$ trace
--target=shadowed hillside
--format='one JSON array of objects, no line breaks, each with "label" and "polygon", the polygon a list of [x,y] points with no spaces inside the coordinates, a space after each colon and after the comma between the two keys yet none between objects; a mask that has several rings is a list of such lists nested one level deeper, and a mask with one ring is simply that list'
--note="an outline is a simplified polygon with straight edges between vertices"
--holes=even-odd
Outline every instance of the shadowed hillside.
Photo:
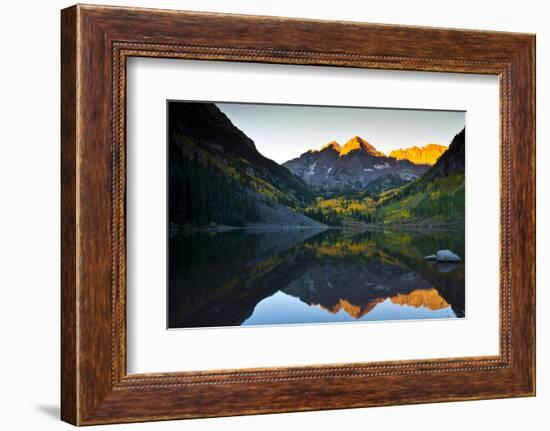
[{"label": "shadowed hillside", "polygon": [[321,226],[318,222],[312,220],[300,213],[303,207],[315,199],[315,193],[310,187],[283,167],[259,153],[252,140],[236,127],[213,103],[200,103],[170,102],[168,106],[169,116],[169,218],[171,225],[183,226],[188,225],[198,226],[219,225],[240,226],[254,224],[276,225]]}]

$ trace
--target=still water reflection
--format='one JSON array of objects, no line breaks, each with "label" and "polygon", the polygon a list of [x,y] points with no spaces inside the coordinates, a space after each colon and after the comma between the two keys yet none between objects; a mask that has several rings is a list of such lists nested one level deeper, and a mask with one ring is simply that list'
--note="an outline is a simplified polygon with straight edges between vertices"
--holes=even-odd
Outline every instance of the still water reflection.
[{"label": "still water reflection", "polygon": [[169,328],[253,325],[449,318],[464,317],[464,261],[458,264],[440,264],[424,260],[425,256],[441,249],[450,249],[464,258],[464,231],[378,232],[354,232],[339,230],[288,229],[265,231],[235,230],[223,232],[198,231],[171,237],[169,243],[169,295],[168,312]]}]

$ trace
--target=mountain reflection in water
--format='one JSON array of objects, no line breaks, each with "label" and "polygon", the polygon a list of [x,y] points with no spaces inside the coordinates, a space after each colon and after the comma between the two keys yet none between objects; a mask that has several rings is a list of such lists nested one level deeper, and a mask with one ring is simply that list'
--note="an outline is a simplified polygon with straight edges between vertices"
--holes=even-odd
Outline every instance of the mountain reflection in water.
[{"label": "mountain reflection in water", "polygon": [[169,241],[169,296],[168,311],[170,328],[282,324],[448,318],[464,318],[464,261],[458,264],[440,264],[424,260],[425,256],[447,247],[464,258],[464,234],[462,230],[409,232],[395,231],[373,232],[353,232],[342,230],[287,229],[283,230],[234,230],[222,232],[198,231],[171,237]]}]

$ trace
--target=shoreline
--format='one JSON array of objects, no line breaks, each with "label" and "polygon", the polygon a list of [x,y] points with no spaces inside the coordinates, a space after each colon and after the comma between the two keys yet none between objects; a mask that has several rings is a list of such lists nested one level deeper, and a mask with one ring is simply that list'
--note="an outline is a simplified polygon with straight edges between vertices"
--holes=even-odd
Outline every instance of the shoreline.
[{"label": "shoreline", "polygon": [[387,230],[390,231],[451,231],[464,230],[465,225],[458,224],[430,223],[390,224],[370,223],[372,224],[341,226],[313,226],[291,225],[262,225],[236,226],[222,225],[197,227],[187,226],[170,225],[168,229],[169,236],[173,236],[186,233],[203,232],[220,233],[236,231],[285,231],[308,230],[314,230],[321,231],[332,230],[353,231],[358,232],[375,231],[382,232]]},{"label": "shoreline", "polygon": [[291,225],[261,225],[239,226],[220,225],[212,226],[193,227],[189,226],[173,226],[173,225],[168,228],[170,235],[176,235],[182,233],[205,232],[210,232],[219,233],[235,231],[266,231],[297,230],[317,230],[322,231],[332,229],[338,229],[338,227],[328,226],[313,226]]},{"label": "shoreline", "polygon": [[365,226],[365,230],[398,230],[402,231],[413,230],[419,231],[422,230],[437,231],[464,230],[466,225],[462,224],[456,224],[434,223],[397,223],[387,224],[373,223]]}]

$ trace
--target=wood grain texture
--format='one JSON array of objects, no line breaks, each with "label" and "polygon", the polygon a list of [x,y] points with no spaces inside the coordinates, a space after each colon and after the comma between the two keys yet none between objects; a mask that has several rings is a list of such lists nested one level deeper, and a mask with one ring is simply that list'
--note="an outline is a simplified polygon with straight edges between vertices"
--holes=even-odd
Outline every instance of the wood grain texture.
[{"label": "wood grain texture", "polygon": [[62,14],[61,27],[61,161],[61,251],[62,258],[61,277],[62,288],[61,293],[61,361],[62,365],[61,376],[61,416],[63,420],[73,423],[77,422],[78,397],[77,392],[77,342],[76,255],[76,126],[76,65],[77,61],[76,38],[77,31],[76,9],[72,8]]},{"label": "wood grain texture", "polygon": [[[62,12],[62,419],[75,425],[370,406],[533,395],[535,390],[535,114],[534,101],[535,39],[533,35],[230,15],[77,5]],[[210,60],[494,74],[500,76],[501,132],[501,303],[500,354],[495,357],[446,358],[429,360],[282,368],[126,375],[125,325],[126,271],[125,248],[126,58],[140,56]]]}]

